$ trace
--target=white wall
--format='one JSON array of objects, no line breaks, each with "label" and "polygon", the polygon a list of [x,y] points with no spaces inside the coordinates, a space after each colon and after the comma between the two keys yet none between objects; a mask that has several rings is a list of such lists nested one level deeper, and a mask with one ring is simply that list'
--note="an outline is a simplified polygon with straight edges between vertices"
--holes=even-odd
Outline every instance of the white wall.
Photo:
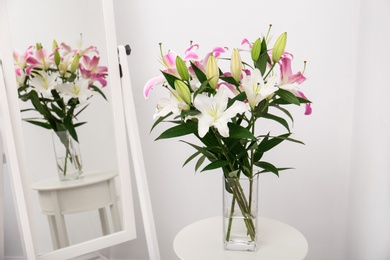
[{"label": "white wall", "polygon": [[[234,47],[239,45],[242,38],[247,37],[253,39],[266,32],[269,23],[274,24],[273,33],[275,37],[283,31],[289,32],[288,49],[296,55],[296,70],[303,60],[308,60],[307,75],[308,79],[303,88],[313,101],[313,115],[305,117],[302,109],[294,111],[295,117],[294,137],[304,140],[306,146],[288,145],[272,154],[271,159],[281,165],[295,166],[297,170],[283,173],[280,178],[269,175],[261,176],[260,214],[287,222],[297,228],[308,238],[310,247],[308,259],[345,259],[345,244],[347,197],[355,75],[359,2],[346,0],[316,1],[231,1],[217,1],[201,0],[197,1],[115,0],[119,44],[130,44],[133,51],[129,60],[142,140],[160,246],[163,259],[176,259],[172,247],[172,242],[176,233],[187,224],[202,218],[220,214],[221,208],[221,176],[218,171],[194,174],[192,165],[181,168],[182,163],[194,150],[176,140],[152,141],[163,128],[161,127],[149,135],[155,104],[161,96],[156,88],[148,100],[142,99],[142,89],[145,82],[161,68],[157,60],[159,54],[158,43],[163,42],[165,50],[172,49],[182,54],[191,39],[201,45],[201,52],[205,53],[212,47],[219,45]],[[136,246],[130,246],[129,251],[137,250]]]},{"label": "white wall", "polygon": [[[364,103],[366,92],[362,91],[370,82],[361,80],[361,72],[369,70],[369,64],[356,70],[357,62],[363,61],[360,52],[363,48],[367,56],[384,55],[385,44],[377,46],[374,41],[385,33],[385,26],[373,33],[382,21],[378,18],[370,20],[378,12],[384,17],[388,12],[388,2],[378,0],[372,14],[369,10],[369,1],[363,2],[364,11],[360,20],[359,1],[347,0],[312,1],[308,0],[252,1],[248,0],[236,1],[230,0],[220,1],[200,0],[196,1],[180,0],[163,1],[153,0],[115,0],[118,43],[131,45],[133,51],[129,59],[134,93],[157,231],[163,260],[176,260],[172,245],[175,234],[183,227],[199,219],[221,214],[221,175],[218,171],[194,174],[192,165],[181,168],[182,163],[194,150],[176,140],[152,141],[163,128],[161,127],[149,134],[154,107],[161,94],[156,88],[148,100],[143,99],[142,92],[143,84],[161,68],[157,60],[159,54],[158,43],[162,42],[166,50],[171,49],[181,53],[187,47],[190,40],[200,44],[203,54],[216,45],[236,47],[244,37],[254,39],[267,30],[269,22],[274,25],[272,32],[275,37],[286,30],[289,34],[288,51],[295,53],[295,69],[300,69],[299,63],[308,60],[306,74],[308,79],[303,86],[306,94],[314,102],[312,116],[303,116],[303,108],[294,110],[295,122],[294,137],[305,142],[305,146],[287,145],[271,154],[269,159],[281,165],[293,166],[297,170],[282,173],[280,178],[269,175],[260,176],[260,215],[278,219],[294,226],[306,236],[309,242],[309,253],[307,259],[320,260],[358,259],[354,252],[359,253],[358,247],[366,248],[363,256],[369,256],[373,249],[382,249],[387,237],[382,233],[380,245],[362,243],[355,236],[371,237],[372,233],[364,229],[365,218],[372,202],[388,196],[388,177],[379,173],[388,170],[385,159],[375,172],[380,178],[374,179],[382,184],[381,192],[364,200],[357,195],[368,179],[365,175],[372,167],[364,166],[365,154],[356,153],[351,159],[351,146],[356,151],[365,145],[364,141],[352,144],[352,136],[358,126],[364,132],[366,124],[384,124],[386,128],[374,128],[385,137],[388,123],[383,117],[366,121],[359,119],[362,112],[367,118],[373,115],[358,104]],[[136,201],[136,207],[139,239],[112,248],[110,254],[113,259],[148,259],[139,207]],[[389,94],[378,88],[387,80],[372,73],[378,87],[376,95]],[[379,143],[385,152],[389,152],[386,138],[372,144],[371,153]],[[347,223],[348,195],[352,202],[348,230],[351,235],[347,237]],[[358,49],[359,18],[360,25],[369,22],[359,35],[361,44]],[[363,192],[367,195],[379,185],[372,180],[371,187]],[[387,259],[390,255],[378,254],[377,258],[363,257],[359,259]],[[378,38],[366,39],[362,42],[363,35],[371,33]],[[359,210],[359,204],[362,200],[366,206]],[[349,184],[357,186],[348,193]],[[360,134],[355,134],[353,140],[360,140]],[[6,253],[13,249],[6,246]],[[376,100],[372,96],[373,109]],[[380,152],[380,157],[389,154]],[[13,226],[13,232],[17,232],[17,227]],[[355,107],[357,112],[353,121]]]},{"label": "white wall", "polygon": [[349,259],[362,260],[366,259],[375,260],[390,259],[390,237],[389,233],[390,227],[390,179],[389,174],[390,162],[389,158],[390,154],[390,112],[388,108],[388,99],[390,95],[390,89],[386,81],[390,68],[388,64],[390,54],[387,50],[390,45],[390,37],[388,33],[390,25],[390,1],[376,0],[374,1],[362,1],[359,37],[359,49],[357,73],[355,110],[353,132],[353,148],[351,169],[349,211],[348,219],[347,246]]}]

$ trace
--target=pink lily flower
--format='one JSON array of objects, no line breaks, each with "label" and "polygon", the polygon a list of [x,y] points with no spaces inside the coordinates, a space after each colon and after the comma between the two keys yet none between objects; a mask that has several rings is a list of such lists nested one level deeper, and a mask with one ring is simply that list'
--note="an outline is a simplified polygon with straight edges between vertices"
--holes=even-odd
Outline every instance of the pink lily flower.
[{"label": "pink lily flower", "polygon": [[291,63],[291,58],[290,58],[286,56],[284,57],[282,57],[279,62],[280,66],[281,76],[281,80],[280,85],[296,83],[300,84],[306,80],[306,79],[301,72],[297,72],[296,74],[292,74]]},{"label": "pink lily flower", "polygon": [[33,54],[28,56],[26,61],[27,61],[28,64],[34,68],[40,68],[46,70],[54,63],[53,56],[53,54],[51,53],[49,54],[46,50],[42,48],[43,49],[37,50]]},{"label": "pink lily flower", "polygon": [[[308,115],[310,115],[312,112],[311,104],[310,103],[306,103],[305,113],[303,114]],[[299,92],[300,97],[305,98],[303,99],[307,99],[305,95],[301,92]]]},{"label": "pink lily flower", "polygon": [[108,84],[105,78],[108,70],[107,67],[103,66],[98,66],[100,58],[101,57],[95,56],[92,59],[88,56],[83,55],[80,63],[79,66],[82,78],[90,78],[90,84],[94,84],[92,82],[99,81],[103,88],[104,87]]},{"label": "pink lily flower", "polygon": [[[287,52],[279,61],[280,68],[281,74],[281,79],[279,87],[283,89],[287,90],[293,93],[295,96],[307,99],[304,94],[300,91],[299,86],[302,82],[303,83],[306,79],[300,71],[295,74],[292,73],[291,64],[291,59],[292,55],[288,53]],[[305,115],[310,115],[312,111],[311,104],[306,102],[306,106]]]},{"label": "pink lily flower", "polygon": [[[194,61],[194,65],[198,68],[203,72],[205,73],[206,71],[206,65],[210,55],[214,55],[215,58],[217,58],[223,53],[227,51],[228,49],[227,47],[223,47],[217,46],[218,47],[214,47],[212,51],[207,54],[201,61]],[[196,75],[191,67],[189,68],[190,74],[190,75],[194,77]]]},{"label": "pink lily flower", "polygon": [[[176,65],[176,57],[178,56],[175,52],[171,51],[170,51],[165,55],[162,54],[162,49],[160,43],[161,64],[162,63],[166,69],[162,71],[164,72],[173,75],[179,78],[180,78],[180,76],[177,70]],[[159,75],[152,78],[147,81],[144,87],[144,97],[146,98],[148,97],[150,92],[154,86],[161,84],[165,82],[165,78],[163,75]],[[198,49],[199,46],[196,44],[191,44],[191,46],[185,50],[185,56],[183,60],[185,62],[190,61],[194,61],[198,60],[198,56],[194,49]],[[190,72],[190,75],[192,70],[190,66],[188,68]]]}]

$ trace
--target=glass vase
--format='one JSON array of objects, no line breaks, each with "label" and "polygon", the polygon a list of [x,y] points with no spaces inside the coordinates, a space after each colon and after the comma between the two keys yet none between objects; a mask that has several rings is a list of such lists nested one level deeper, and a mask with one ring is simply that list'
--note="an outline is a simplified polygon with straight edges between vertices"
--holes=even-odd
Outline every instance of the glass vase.
[{"label": "glass vase", "polygon": [[258,174],[253,178],[248,178],[244,176],[240,178],[223,178],[223,242],[225,250],[244,251],[257,251],[258,247],[257,217],[258,205]]},{"label": "glass vase", "polygon": [[79,145],[70,135],[68,131],[61,131],[59,132],[54,132],[52,133],[55,156],[58,174],[60,181],[64,181],[73,180],[77,179],[81,177],[83,173],[81,155]]}]

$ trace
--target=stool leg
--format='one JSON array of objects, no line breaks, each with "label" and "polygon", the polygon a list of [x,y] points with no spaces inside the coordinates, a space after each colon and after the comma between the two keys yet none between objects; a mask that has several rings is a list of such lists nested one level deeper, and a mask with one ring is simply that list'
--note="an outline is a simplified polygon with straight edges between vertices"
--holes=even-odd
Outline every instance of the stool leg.
[{"label": "stool leg", "polygon": [[55,250],[60,248],[59,244],[59,236],[57,228],[55,222],[54,216],[48,215],[48,220],[50,232],[52,240],[53,248]]},{"label": "stool leg", "polygon": [[112,203],[110,206],[112,220],[113,224],[114,232],[118,232],[118,231],[122,230],[122,226],[120,216],[118,207],[117,202],[118,200],[116,192],[115,183],[113,179],[112,178],[109,182],[110,194]]},{"label": "stool leg", "polygon": [[114,230],[116,232],[122,230],[122,227],[119,214],[118,206],[116,202],[115,202],[110,206],[112,218]]},{"label": "stool leg", "polygon": [[99,211],[99,215],[101,223],[101,224],[103,235],[108,235],[110,233],[109,228],[107,213],[105,209],[106,208],[101,208],[97,211]]},{"label": "stool leg", "polygon": [[53,219],[52,217],[53,224],[56,228],[54,229],[57,235],[58,239],[58,244],[59,248],[61,248],[69,246],[69,241],[66,227],[64,215],[61,214],[61,211],[59,207],[60,204],[57,191],[52,191],[51,194],[52,200],[55,206],[56,206],[54,212]]}]

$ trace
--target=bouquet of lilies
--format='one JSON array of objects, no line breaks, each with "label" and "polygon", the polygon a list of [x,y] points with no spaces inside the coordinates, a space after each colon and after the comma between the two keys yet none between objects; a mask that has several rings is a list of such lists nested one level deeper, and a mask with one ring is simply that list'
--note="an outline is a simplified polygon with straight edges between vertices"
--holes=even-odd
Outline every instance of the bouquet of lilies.
[{"label": "bouquet of lilies", "polygon": [[75,128],[82,125],[86,122],[75,122],[78,116],[88,105],[88,100],[96,93],[100,94],[105,100],[106,98],[100,88],[107,86],[107,67],[99,65],[100,58],[98,49],[94,46],[90,46],[84,49],[78,48],[74,49],[70,46],[64,43],[58,45],[56,41],[53,41],[52,49],[45,49],[39,42],[34,46],[29,46],[24,52],[14,51],[14,61],[19,97],[23,101],[31,101],[33,108],[23,110],[23,112],[30,111],[36,111],[42,116],[39,118],[27,118],[25,121],[47,129],[52,129],[56,132],[68,131],[74,140],[79,141]]},{"label": "bouquet of lilies", "polygon": [[81,48],[81,42],[78,48],[73,49],[72,47],[64,43],[58,44],[54,39],[52,49],[45,49],[39,42],[34,46],[29,46],[24,52],[14,51],[14,62],[19,98],[24,102],[30,101],[33,108],[23,109],[22,112],[33,111],[40,113],[40,117],[35,117],[25,118],[24,120],[35,125],[48,129],[52,129],[63,145],[65,149],[65,155],[57,159],[57,165],[61,175],[65,176],[70,168],[72,173],[76,171],[82,174],[82,168],[81,159],[78,151],[72,140],[79,142],[76,128],[86,123],[77,121],[78,115],[88,107],[88,100],[96,93],[107,99],[101,89],[106,86],[107,67],[99,65],[100,58],[98,49],[94,46],[90,46],[84,49]]},{"label": "bouquet of lilies", "polygon": [[[241,194],[238,179],[243,176],[252,180],[258,173],[271,172],[278,175],[281,170],[290,169],[277,167],[273,164],[263,160],[264,154],[284,141],[303,143],[291,137],[290,125],[294,120],[287,108],[288,105],[305,105],[305,114],[309,115],[311,111],[311,102],[306,98],[301,89],[301,85],[306,79],[302,72],[293,73],[291,66],[293,55],[285,50],[287,39],[287,33],[281,34],[274,43],[272,49],[268,47],[270,43],[269,30],[267,36],[259,38],[252,42],[247,39],[243,40],[240,48],[233,48],[229,56],[224,56],[229,49],[225,47],[216,47],[201,59],[198,54],[199,45],[192,43],[181,57],[171,50],[164,55],[160,43],[161,62],[165,67],[159,75],[149,80],[144,87],[144,96],[148,97],[152,88],[157,85],[162,85],[167,91],[168,95],[159,102],[154,116],[156,120],[152,128],[162,122],[170,122],[172,126],[159,135],[157,139],[171,138],[192,134],[200,140],[201,145],[182,141],[193,147],[197,151],[185,161],[183,166],[192,160],[198,157],[195,167],[196,172],[204,164],[207,158],[208,163],[200,171],[204,171],[221,168],[225,179],[236,178],[237,182],[226,183],[226,189],[233,194],[243,214],[250,214],[251,205],[247,198]],[[285,130],[284,134],[273,135],[268,131],[257,133],[256,128],[259,119],[271,120],[281,126]],[[255,234],[253,223],[249,219],[246,224],[249,236],[254,240]],[[230,70],[224,71],[219,66],[224,63],[230,64]],[[249,61],[241,60],[244,55],[250,57]],[[230,239],[227,234],[226,240]]]}]

